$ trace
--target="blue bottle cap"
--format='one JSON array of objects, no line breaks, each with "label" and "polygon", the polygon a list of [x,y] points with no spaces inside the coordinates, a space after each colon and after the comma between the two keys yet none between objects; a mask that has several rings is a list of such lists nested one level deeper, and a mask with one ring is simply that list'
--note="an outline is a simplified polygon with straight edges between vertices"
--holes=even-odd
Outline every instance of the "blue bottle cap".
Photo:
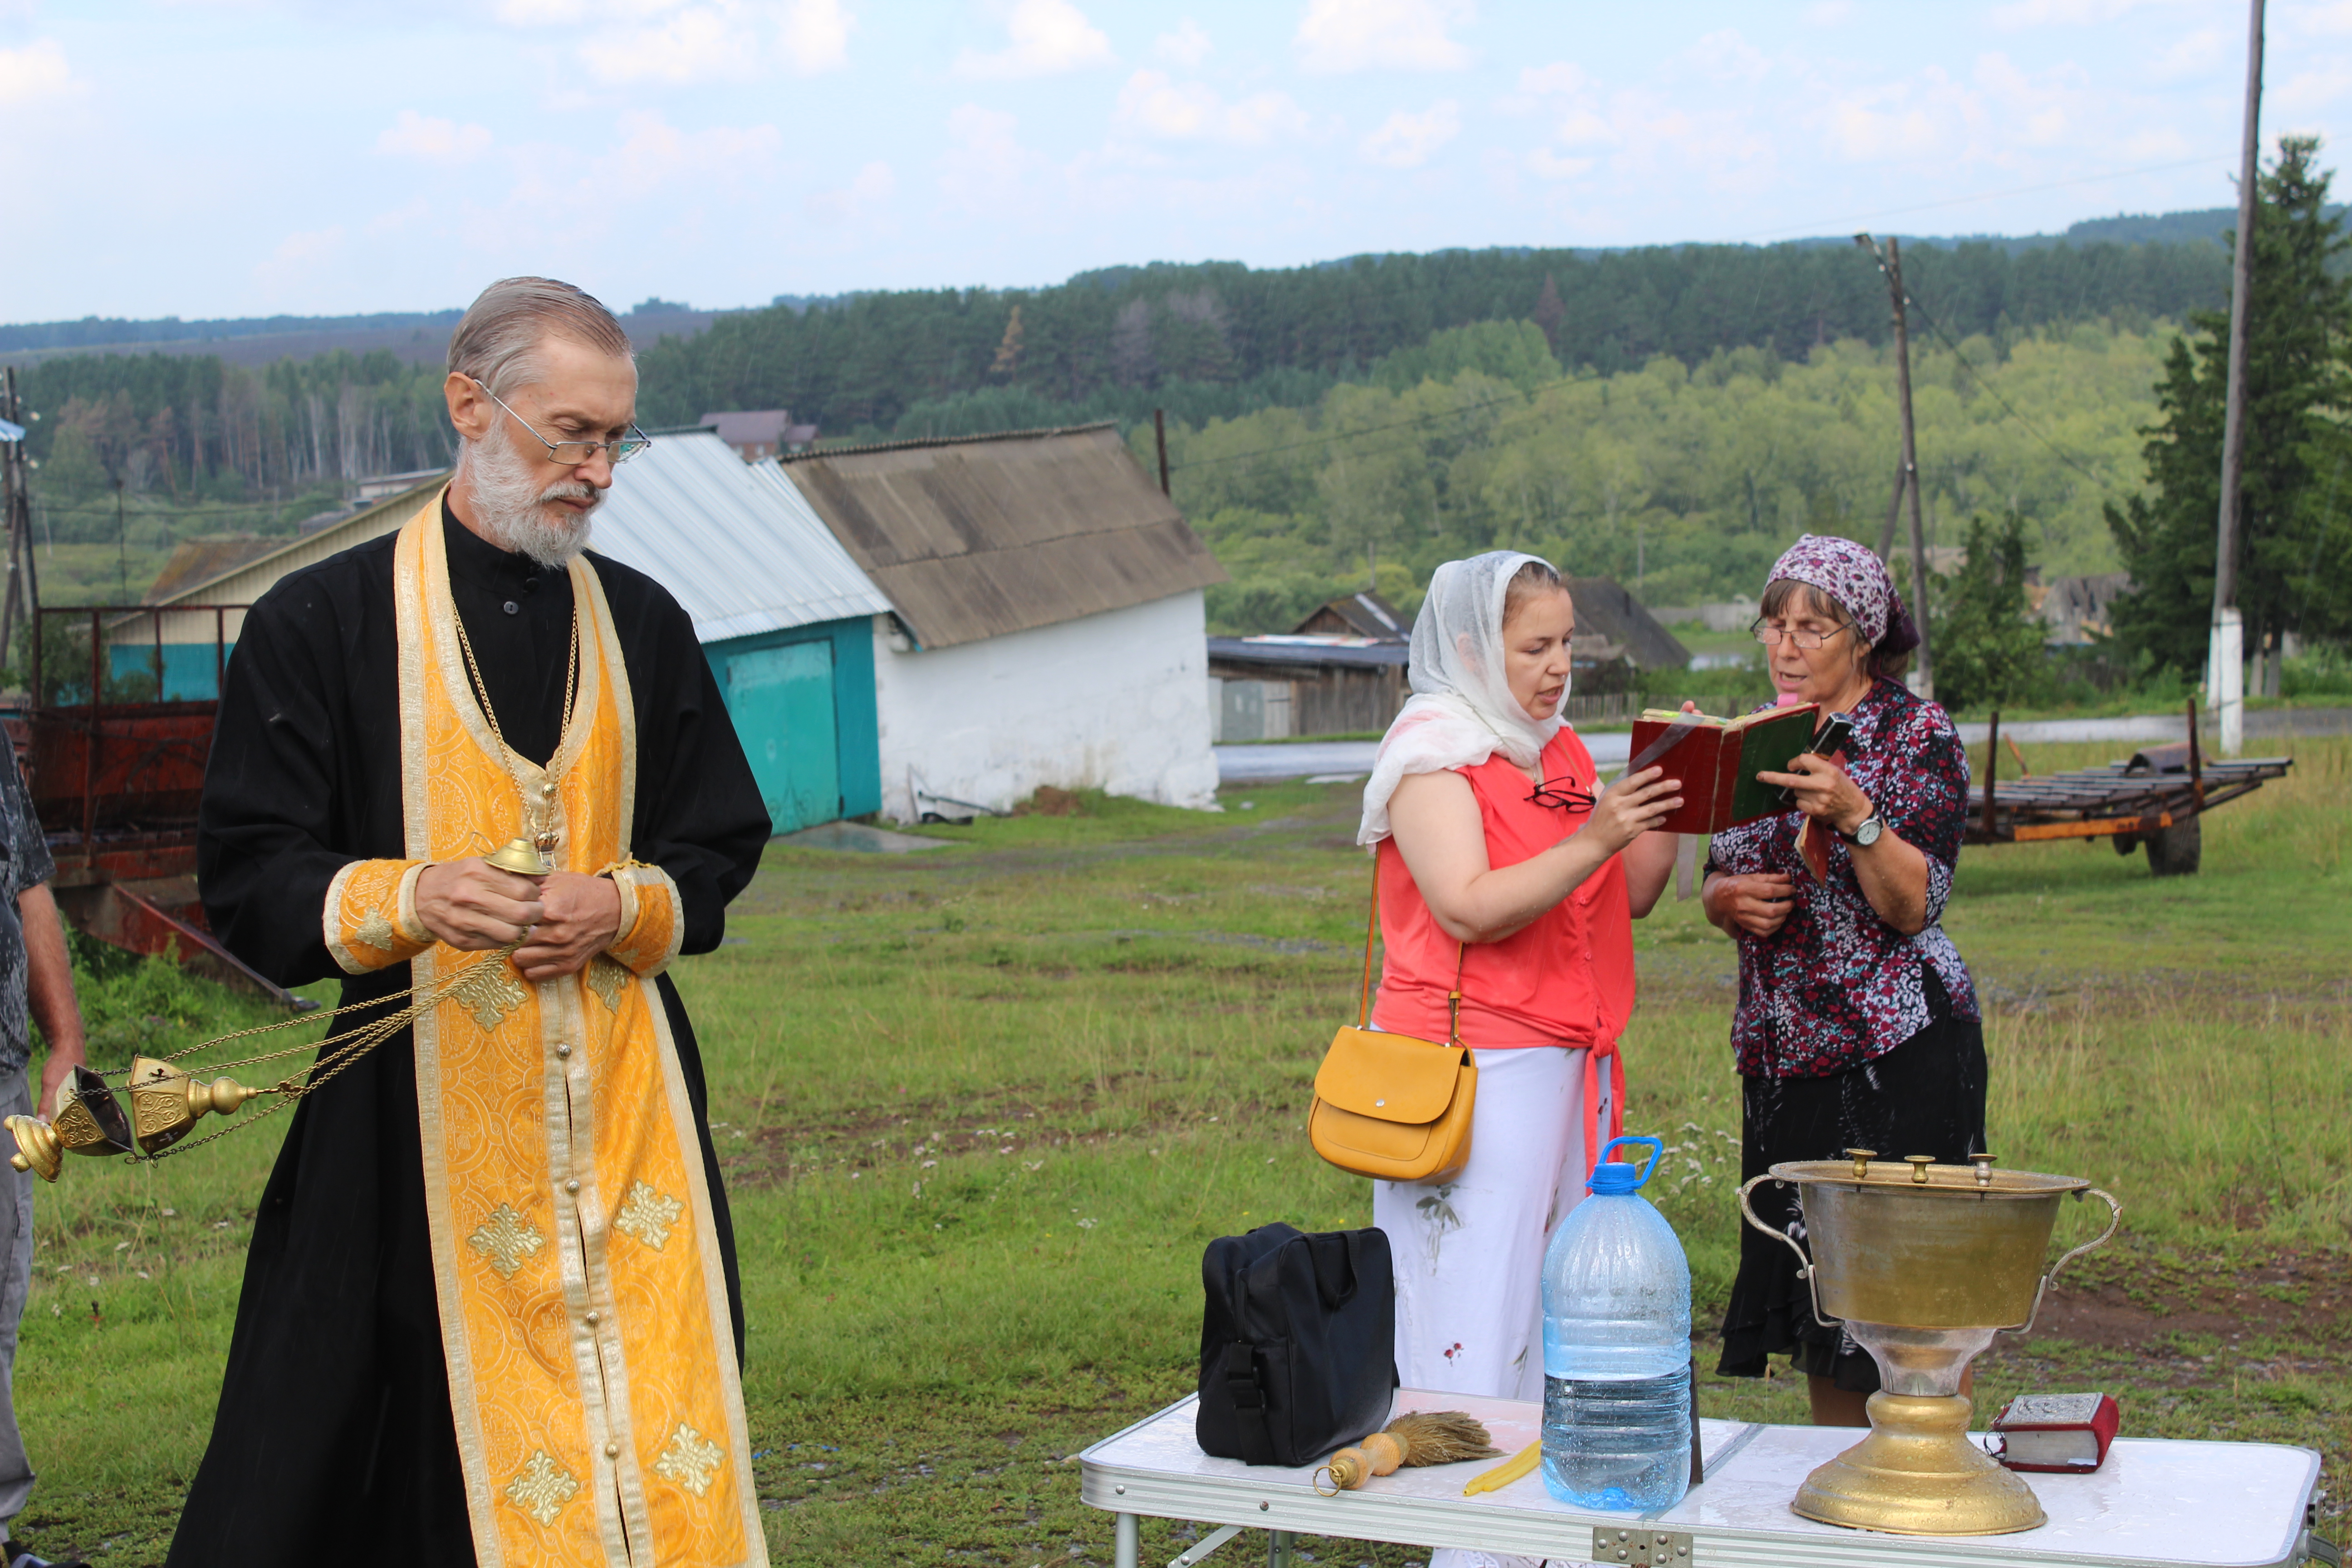
[{"label": "blue bottle cap", "polygon": [[1588,1182],[1588,1189],[1597,1195],[1613,1195],[1633,1193],[1641,1185],[1638,1167],[1631,1163],[1612,1162],[1597,1165]]},{"label": "blue bottle cap", "polygon": [[[1601,1152],[1603,1158],[1595,1167],[1588,1182],[1588,1190],[1598,1195],[1620,1195],[1634,1192],[1643,1184],[1654,1170],[1664,1151],[1663,1141],[1654,1136],[1624,1136],[1611,1140]],[[1647,1145],[1650,1152],[1649,1160],[1639,1167],[1630,1163],[1610,1161],[1605,1157],[1621,1146],[1628,1143]]]}]

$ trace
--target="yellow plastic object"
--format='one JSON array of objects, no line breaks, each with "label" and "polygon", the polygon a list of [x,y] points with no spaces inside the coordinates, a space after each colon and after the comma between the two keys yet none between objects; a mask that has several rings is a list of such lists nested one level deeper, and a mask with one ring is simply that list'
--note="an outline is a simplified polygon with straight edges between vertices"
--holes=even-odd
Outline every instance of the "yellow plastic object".
[{"label": "yellow plastic object", "polygon": [[1530,1473],[1536,1468],[1541,1459],[1541,1445],[1539,1441],[1530,1445],[1503,1463],[1479,1474],[1464,1485],[1464,1496],[1469,1496],[1497,1489],[1509,1485]]}]

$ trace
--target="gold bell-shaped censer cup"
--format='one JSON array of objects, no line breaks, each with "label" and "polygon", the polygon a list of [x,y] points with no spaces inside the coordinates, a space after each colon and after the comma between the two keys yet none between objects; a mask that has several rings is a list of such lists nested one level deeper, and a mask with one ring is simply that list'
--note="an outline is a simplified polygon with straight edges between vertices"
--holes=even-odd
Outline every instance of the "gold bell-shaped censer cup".
[{"label": "gold bell-shaped censer cup", "polygon": [[47,1122],[32,1115],[9,1115],[4,1124],[17,1146],[8,1162],[16,1170],[32,1172],[53,1183],[59,1174],[64,1152],[102,1157],[131,1152],[134,1133],[119,1103],[100,1074],[79,1065],[58,1087]]},{"label": "gold bell-shaped censer cup", "polygon": [[133,1059],[128,1089],[131,1104],[131,1120],[136,1143],[142,1153],[153,1155],[184,1139],[198,1119],[206,1114],[233,1115],[248,1100],[270,1090],[250,1089],[225,1076],[205,1083],[164,1061],[141,1057]]},{"label": "gold bell-shaped censer cup", "polygon": [[546,835],[539,841],[519,837],[511,838],[500,848],[483,858],[486,864],[523,877],[535,878],[547,876],[557,868],[551,854],[553,843]]},{"label": "gold bell-shaped censer cup", "polygon": [[[1739,1190],[1747,1222],[1797,1251],[1821,1321],[1843,1325],[1879,1365],[1883,1387],[1868,1400],[1871,1435],[1811,1472],[1790,1504],[1801,1517],[1846,1527],[1913,1535],[1990,1535],[2038,1528],[2047,1518],[2025,1480],[1995,1463],[1967,1436],[1971,1403],[1958,1389],[1968,1365],[1999,1333],[2029,1331],[2049,1284],[2067,1262],[2113,1237],[2121,1207],[2111,1195],[2076,1178],[1996,1169],[1989,1154],[1962,1165],[1937,1164],[1926,1155],[1877,1163],[1872,1151],[1850,1151],[1847,1161],[1778,1163]],[[2112,1211],[2105,1231],[2042,1268],[2060,1202],[2068,1194],[2099,1196]],[[1751,1189],[1771,1179],[1796,1185],[1811,1258],[1794,1238],[1761,1222],[1748,1204]]]}]

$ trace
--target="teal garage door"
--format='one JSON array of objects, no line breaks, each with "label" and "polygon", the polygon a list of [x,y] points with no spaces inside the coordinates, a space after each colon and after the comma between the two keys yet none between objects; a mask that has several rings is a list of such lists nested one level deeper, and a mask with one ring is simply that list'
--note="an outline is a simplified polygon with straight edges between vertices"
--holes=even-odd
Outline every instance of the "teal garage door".
[{"label": "teal garage door", "polygon": [[841,809],[832,643],[826,638],[737,653],[728,661],[727,702],[777,835],[838,818]]}]

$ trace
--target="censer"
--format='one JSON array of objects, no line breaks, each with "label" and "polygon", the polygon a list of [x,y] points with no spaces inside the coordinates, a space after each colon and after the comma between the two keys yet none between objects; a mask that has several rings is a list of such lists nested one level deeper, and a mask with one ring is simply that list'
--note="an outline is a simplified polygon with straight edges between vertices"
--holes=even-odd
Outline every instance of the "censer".
[{"label": "censer", "polygon": [[[1883,1387],[1868,1400],[1871,1435],[1811,1472],[1790,1504],[1797,1514],[1822,1522],[1894,1533],[1956,1536],[2007,1533],[2039,1527],[2047,1518],[2023,1479],[1990,1459],[1967,1436],[1971,1402],[1958,1392],[1964,1371],[1997,1333],[2030,1331],[2048,1286],[2068,1261],[2108,1241],[2120,1220],[2116,1198],[2082,1179],[1995,1168],[1990,1154],[1960,1165],[1937,1164],[1927,1155],[1878,1163],[1874,1151],[1850,1150],[1847,1161],[1782,1163],[1740,1188],[1739,1204],[1748,1224],[1796,1250],[1820,1321],[1839,1323],[1878,1363]],[[2060,1202],[2068,1194],[2100,1197],[2112,1210],[2105,1231],[2042,1268]],[[1792,1237],[1762,1224],[1749,1205],[1748,1194],[1764,1180],[1796,1184],[1811,1255]]]},{"label": "censer", "polygon": [[[299,1016],[206,1040],[163,1058],[136,1057],[127,1070],[110,1076],[79,1066],[58,1087],[47,1119],[11,1114],[3,1123],[16,1143],[8,1164],[54,1183],[59,1175],[65,1152],[151,1162],[213,1140],[234,1129],[227,1126],[190,1144],[182,1142],[205,1115],[232,1116],[252,1099],[274,1097],[266,1115],[316,1089],[448,995],[478,982],[481,963],[445,976],[422,995],[414,988],[352,1005],[345,1013],[359,1013],[408,998],[408,1006],[326,1037],[314,1047],[305,1044],[220,1064],[228,1067],[251,1065],[317,1050],[310,1065],[266,1088],[250,1088],[225,1076],[202,1083],[173,1063],[209,1047],[312,1022]],[[542,834],[537,841],[517,837],[484,859],[492,866],[524,876],[542,877],[555,868],[548,851],[552,836]],[[131,1104],[127,1118],[108,1079],[119,1076]],[[498,949],[483,963],[503,965],[520,942]]]}]

